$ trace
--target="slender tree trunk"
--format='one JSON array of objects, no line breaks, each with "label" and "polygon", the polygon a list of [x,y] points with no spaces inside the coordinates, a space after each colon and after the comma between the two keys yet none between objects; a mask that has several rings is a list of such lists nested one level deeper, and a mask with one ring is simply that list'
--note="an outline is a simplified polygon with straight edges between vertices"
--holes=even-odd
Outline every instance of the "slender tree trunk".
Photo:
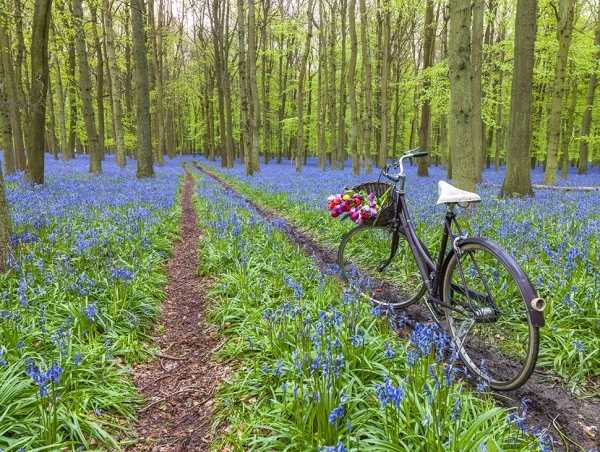
[{"label": "slender tree trunk", "polygon": [[298,79],[298,90],[296,96],[296,104],[298,120],[298,128],[296,144],[295,161],[295,168],[298,173],[302,170],[302,159],[304,152],[305,145],[304,140],[304,128],[305,124],[304,117],[304,82],[306,74],[311,45],[313,16],[313,0],[308,0],[307,13],[307,20],[308,26],[302,58],[300,62],[300,67]]},{"label": "slender tree trunk", "polygon": [[383,0],[383,18],[382,41],[381,81],[381,98],[380,121],[381,125],[380,144],[377,163],[379,168],[383,168],[387,163],[388,150],[389,106],[389,89],[390,67],[391,26],[391,6],[389,0]]},{"label": "slender tree trunk", "polygon": [[248,54],[247,58],[248,76],[248,90],[249,100],[248,104],[249,118],[249,162],[247,165],[248,174],[252,175],[260,169],[259,164],[259,136],[257,119],[259,112],[258,90],[257,86],[256,69],[256,61],[257,57],[256,44],[256,24],[254,0],[248,0]]},{"label": "slender tree trunk", "polygon": [[338,117],[338,124],[337,131],[339,136],[338,141],[338,168],[343,169],[347,155],[346,150],[346,126],[345,122],[346,116],[346,101],[347,99],[346,86],[346,28],[347,0],[341,0],[341,9],[340,13],[341,19],[341,55],[340,78],[340,109]]},{"label": "slender tree trunk", "polygon": [[[425,21],[423,33],[423,71],[425,72],[432,66],[433,46],[433,41],[435,32],[434,25],[434,7],[433,0],[427,0],[425,12]],[[427,97],[423,103],[421,109],[421,120],[419,134],[420,143],[419,146],[423,151],[430,152],[431,148],[429,142],[430,116],[431,118],[430,102]],[[429,176],[427,158],[420,158],[418,161],[418,176]],[[426,92],[430,84],[427,73],[424,77],[423,88]]]},{"label": "slender tree trunk", "polygon": [[44,184],[44,140],[47,86],[49,73],[48,58],[48,43],[49,27],[51,19],[51,8],[52,0],[36,0],[34,11],[30,54],[31,58],[31,122],[30,126],[31,146],[28,150],[28,177],[34,184]]},{"label": "slender tree trunk", "polygon": [[326,158],[326,144],[325,140],[326,126],[326,98],[328,90],[327,87],[326,34],[326,21],[323,0],[319,0],[319,21],[320,25],[318,39],[318,53],[319,57],[318,68],[318,95],[317,102],[318,118],[316,126],[317,128],[317,143],[319,158],[319,166],[321,170],[325,170]]},{"label": "slender tree trunk", "polygon": [[[579,158],[578,169],[578,174],[584,174],[588,172],[589,148],[589,137],[591,129],[593,104],[598,81],[597,71],[592,71],[589,78],[585,108],[583,115],[580,133]],[[600,6],[599,4],[597,15],[595,36],[594,43],[597,49],[596,54],[596,62],[600,61]]]},{"label": "slender tree trunk", "polygon": [[472,98],[472,82],[473,72],[470,64],[471,52],[470,44],[471,10],[471,0],[450,0],[449,55],[449,73],[451,92],[450,100],[451,122],[451,133],[450,150],[453,180],[459,188],[474,191],[477,180],[477,161],[473,159],[472,114],[473,107]]},{"label": "slender tree trunk", "polygon": [[507,165],[502,191],[503,196],[525,196],[533,194],[530,175],[530,147],[532,130],[531,125],[532,86],[536,26],[537,0],[518,0],[516,10],[515,33],[513,77],[511,89],[511,108],[508,132]]},{"label": "slender tree trunk", "polygon": [[247,76],[246,72],[247,68],[246,43],[247,43],[245,30],[246,28],[246,17],[244,0],[237,0],[238,14],[238,45],[239,49],[238,62],[239,80],[240,102],[240,156],[246,167],[246,175],[252,174],[252,166],[251,168],[248,152],[250,147],[248,99],[247,89],[248,85]]},{"label": "slender tree trunk", "polygon": [[119,167],[124,167],[126,164],[126,154],[124,141],[123,122],[123,116],[121,100],[121,86],[115,51],[115,38],[113,26],[111,5],[109,0],[103,0],[104,26],[104,31],[107,63],[110,82],[111,96],[111,108],[116,148],[116,162]]},{"label": "slender tree trunk", "polygon": [[56,133],[56,125],[54,107],[54,103],[52,85],[51,78],[49,74],[48,81],[48,90],[47,95],[48,113],[47,118],[48,122],[47,129],[47,150],[50,151],[55,159],[58,160],[57,140]]},{"label": "slender tree trunk", "polygon": [[338,154],[339,147],[338,144],[338,134],[336,133],[338,125],[337,115],[338,111],[337,102],[337,95],[338,93],[336,80],[337,76],[336,53],[336,49],[337,27],[336,29],[337,13],[335,7],[336,2],[333,2],[331,9],[329,45],[329,74],[328,74],[330,85],[328,96],[329,98],[329,119],[330,141],[330,150],[332,157],[332,163],[337,166],[340,158]]},{"label": "slender tree trunk", "polygon": [[356,95],[356,84],[355,79],[357,56],[358,47],[356,25],[356,0],[349,0],[348,11],[349,27],[351,46],[348,73],[348,81],[349,99],[351,116],[350,137],[350,152],[352,156],[352,173],[357,176],[360,172],[360,156],[357,147],[357,143],[360,127],[358,115],[358,109]]},{"label": "slender tree trunk", "polygon": [[147,48],[144,31],[144,4],[143,0],[131,0],[130,10],[132,26],[132,47],[135,64],[136,106],[137,106],[136,117],[137,153],[137,168],[136,173],[138,178],[150,177],[154,175],[151,135],[150,101],[149,96],[149,80],[147,56]]},{"label": "slender tree trunk", "polygon": [[83,12],[81,0],[73,0],[72,5],[76,35],[75,40],[76,44],[77,60],[79,71],[79,79],[80,95],[82,107],[82,113],[86,131],[87,141],[90,157],[90,162],[89,171],[93,174],[97,174],[101,172],[101,155],[99,147],[94,110],[92,100],[92,89],[88,56],[86,45],[86,39],[83,26]]},{"label": "slender tree trunk", "polygon": [[58,58],[54,57],[54,66],[56,69],[56,80],[57,100],[60,134],[60,150],[64,157],[65,150],[68,145],[67,134],[66,116],[65,97],[65,93],[60,66],[60,62]]},{"label": "slender tree trunk", "polygon": [[[132,81],[133,77],[132,70],[131,43],[131,39],[125,39],[125,76],[124,80],[125,102],[125,108],[126,114],[130,119],[134,116],[133,107],[133,88]],[[124,8],[124,13],[125,17],[124,24],[124,32],[125,36],[131,36],[131,17],[129,8]]]},{"label": "slender tree trunk", "polygon": [[554,81],[553,81],[551,105],[548,123],[548,132],[549,136],[547,150],[546,168],[543,182],[547,185],[552,185],[556,182],[556,178],[558,165],[558,151],[560,142],[561,126],[561,113],[563,100],[565,96],[568,58],[574,17],[575,0],[559,0],[559,14],[556,33],[559,47],[556,57]]},{"label": "slender tree trunk", "polygon": [[10,239],[12,230],[10,214],[6,198],[4,179],[2,172],[2,168],[0,166],[0,273],[4,273],[7,269],[8,258],[10,254]]},{"label": "slender tree trunk", "polygon": [[155,93],[154,100],[154,114],[152,118],[154,125],[153,131],[155,135],[154,160],[160,165],[164,164],[165,144],[166,142],[165,135],[166,113],[163,105],[163,101],[165,96],[163,85],[163,74],[160,55],[162,52],[162,19],[163,9],[162,1],[159,5],[159,22],[157,27],[154,15],[154,0],[148,1],[148,18],[151,38],[150,41],[152,50],[150,64],[149,75],[154,83]]},{"label": "slender tree trunk", "polygon": [[15,173],[15,162],[10,121],[10,117],[8,105],[8,99],[6,85],[4,82],[2,63],[0,60],[0,147],[3,151],[5,170],[8,175]]},{"label": "slender tree trunk", "polygon": [[21,118],[21,113],[20,98],[17,87],[17,83],[11,51],[11,43],[9,35],[3,23],[0,23],[0,62],[3,69],[6,88],[6,92],[12,137],[15,156],[16,169],[22,171],[26,169],[27,165]]},{"label": "slender tree trunk", "polygon": [[359,0],[360,17],[361,49],[361,53],[363,77],[364,107],[363,136],[363,151],[367,165],[367,171],[370,171],[372,156],[372,152],[371,147],[373,130],[372,89],[372,75],[371,66],[370,45],[368,35],[368,18],[365,0]]},{"label": "slender tree trunk", "polygon": [[478,182],[481,178],[481,173],[483,169],[485,159],[484,156],[485,150],[483,146],[482,98],[481,78],[482,64],[482,49],[484,22],[484,0],[474,0],[472,12],[472,40],[471,49],[472,85],[472,95],[473,107],[471,119],[472,121],[472,146],[473,154],[476,164],[476,176]]},{"label": "slender tree trunk", "polygon": [[104,160],[105,148],[105,123],[104,100],[104,57],[100,38],[98,32],[98,22],[97,9],[93,2],[90,3],[90,7],[92,30],[96,59],[96,103],[97,119],[98,147],[101,160]]},{"label": "slender tree trunk", "polygon": [[76,65],[75,46],[74,42],[69,44],[68,53],[68,92],[69,114],[68,137],[68,143],[63,155],[63,159],[68,161],[73,158],[75,153],[76,139],[77,109],[77,84],[75,78]]},{"label": "slender tree trunk", "polygon": [[561,135],[561,157],[560,161],[561,171],[561,178],[565,179],[568,175],[569,153],[569,148],[574,136],[574,118],[578,95],[578,84],[576,79],[571,81],[571,92],[569,98],[569,104],[566,121],[564,128]]}]

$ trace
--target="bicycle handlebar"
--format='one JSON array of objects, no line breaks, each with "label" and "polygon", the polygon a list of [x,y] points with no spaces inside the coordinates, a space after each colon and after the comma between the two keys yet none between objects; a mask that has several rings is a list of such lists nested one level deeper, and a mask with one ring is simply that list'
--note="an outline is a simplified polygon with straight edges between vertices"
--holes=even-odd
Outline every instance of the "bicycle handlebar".
[{"label": "bicycle handlebar", "polygon": [[[428,151],[424,151],[419,148],[414,149],[410,150],[402,156],[400,158],[396,163],[388,165],[384,168],[383,173],[384,176],[395,182],[398,182],[405,176],[403,163],[404,159],[417,158],[424,157],[428,155]],[[399,168],[399,172],[395,175],[390,174],[389,171],[392,168]]]}]

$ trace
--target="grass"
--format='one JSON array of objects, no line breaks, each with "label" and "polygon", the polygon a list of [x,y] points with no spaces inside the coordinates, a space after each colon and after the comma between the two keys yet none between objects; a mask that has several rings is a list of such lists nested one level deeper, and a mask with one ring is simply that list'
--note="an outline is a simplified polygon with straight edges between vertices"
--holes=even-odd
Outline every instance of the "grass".
[{"label": "grass", "polygon": [[[471,216],[463,219],[471,236],[481,235],[496,241],[515,257],[534,283],[540,294],[547,300],[546,327],[541,330],[541,346],[538,366],[551,369],[560,376],[576,391],[581,390],[588,379],[600,376],[600,274],[593,270],[600,267],[600,244],[597,233],[600,217],[598,193],[575,193],[539,192],[535,199],[527,200],[498,200],[492,186],[482,186],[484,202]],[[266,166],[263,174],[253,178],[243,176],[240,168],[217,171],[245,195],[262,205],[275,210],[301,229],[325,245],[336,249],[343,234],[353,227],[351,223],[330,218],[325,208],[327,195],[367,179],[374,179],[374,175],[353,177],[346,171],[332,171],[324,173],[308,168],[304,174],[295,174],[291,167],[279,165]],[[436,168],[432,168],[433,177],[421,179],[410,173],[407,187],[410,207],[413,211],[417,231],[435,255],[440,235],[440,222],[444,211],[435,207],[433,180],[444,176]],[[488,179],[498,178],[495,174],[487,174]],[[214,170],[213,163],[204,161]],[[374,249],[374,253],[381,254],[382,250]]]},{"label": "grass", "polygon": [[227,427],[214,447],[238,450],[454,450],[531,450],[539,447],[539,438],[545,441],[544,432],[528,432],[518,416],[495,406],[487,395],[469,389],[458,377],[461,371],[459,363],[442,359],[448,345],[447,337],[431,325],[419,325],[408,341],[398,341],[390,322],[403,323],[403,318],[389,318],[343,289],[335,278],[321,274],[313,262],[292,245],[284,233],[262,219],[241,199],[226,193],[213,182],[199,176],[196,206],[204,237],[200,246],[200,272],[217,280],[209,296],[215,301],[209,316],[229,341],[220,351],[220,359],[238,361],[238,370],[218,393],[218,420]]},{"label": "grass", "polygon": [[130,422],[142,401],[132,382],[130,364],[148,358],[147,336],[163,294],[166,279],[162,266],[169,253],[172,239],[176,235],[179,213],[175,200],[180,170],[175,162],[170,166],[159,170],[156,179],[146,182],[135,181],[132,169],[120,170],[110,161],[105,162],[105,175],[87,176],[87,159],[79,158],[72,162],[59,164],[48,161],[48,183],[43,187],[32,188],[20,177],[14,178],[8,190],[9,203],[13,208],[14,235],[12,239],[15,254],[9,271],[0,277],[0,449],[7,451],[120,449],[130,434]]}]

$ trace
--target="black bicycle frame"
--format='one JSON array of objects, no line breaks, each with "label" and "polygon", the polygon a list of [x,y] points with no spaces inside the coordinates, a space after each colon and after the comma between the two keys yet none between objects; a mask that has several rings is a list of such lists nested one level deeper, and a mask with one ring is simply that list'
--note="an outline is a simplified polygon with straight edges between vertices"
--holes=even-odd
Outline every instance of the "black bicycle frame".
[{"label": "black bicycle frame", "polygon": [[461,232],[460,227],[456,220],[456,216],[452,208],[449,208],[445,216],[444,227],[437,259],[435,263],[432,257],[419,239],[412,224],[403,188],[405,180],[401,179],[398,186],[394,188],[396,196],[395,219],[395,228],[393,241],[397,244],[393,248],[392,255],[395,254],[400,233],[404,235],[412,251],[421,276],[431,297],[435,301],[440,301],[438,291],[442,268],[447,255],[446,251],[449,239],[455,240],[455,236],[452,231],[452,224],[455,223],[458,229],[459,235]]}]

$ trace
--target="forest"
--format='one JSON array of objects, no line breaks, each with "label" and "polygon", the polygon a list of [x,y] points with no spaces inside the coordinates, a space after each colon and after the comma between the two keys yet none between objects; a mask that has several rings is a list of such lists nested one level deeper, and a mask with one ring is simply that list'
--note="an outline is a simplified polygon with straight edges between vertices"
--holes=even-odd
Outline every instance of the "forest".
[{"label": "forest", "polygon": [[596,92],[600,73],[600,0],[0,0],[0,452],[51,450],[183,450],[404,451],[597,450],[600,439],[600,110]]}]

